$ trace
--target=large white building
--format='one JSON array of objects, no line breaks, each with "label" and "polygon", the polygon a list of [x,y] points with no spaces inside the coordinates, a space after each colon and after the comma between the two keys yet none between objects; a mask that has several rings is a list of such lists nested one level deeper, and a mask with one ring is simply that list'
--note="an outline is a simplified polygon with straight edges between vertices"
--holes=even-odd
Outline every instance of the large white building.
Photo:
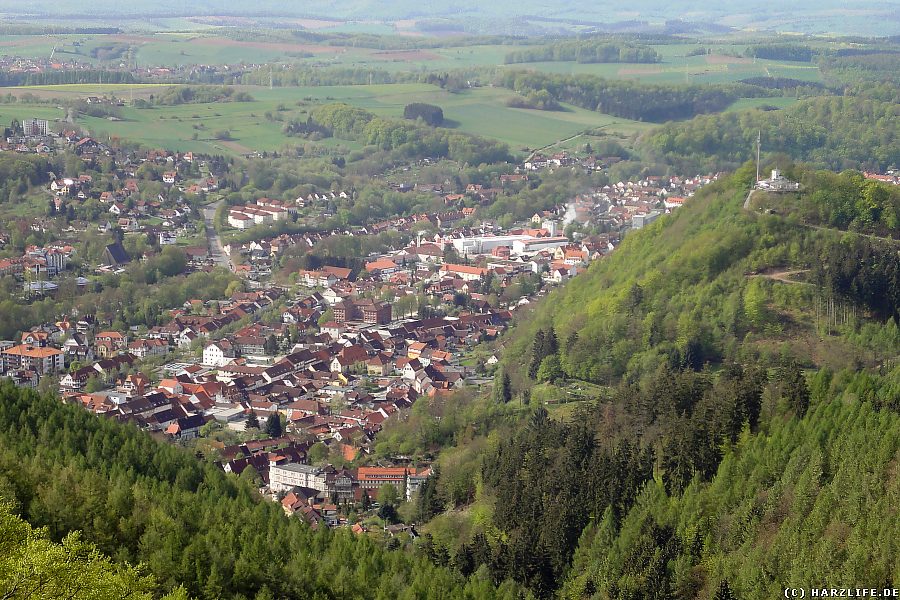
[{"label": "large white building", "polygon": [[23,132],[26,137],[32,137],[47,136],[50,130],[48,121],[41,119],[27,119],[22,122]]},{"label": "large white building", "polygon": [[496,248],[502,246],[513,247],[514,243],[523,241],[537,239],[529,235],[506,235],[502,236],[486,235],[484,236],[477,236],[457,238],[452,240],[453,246],[460,255],[470,255],[487,254]]},{"label": "large white building", "polygon": [[758,189],[772,192],[789,192],[798,191],[800,187],[799,183],[789,180],[778,170],[774,168],[769,179],[759,180],[756,186]]},{"label": "large white building", "polygon": [[545,237],[541,238],[531,238],[514,242],[512,246],[512,251],[519,255],[528,255],[547,250],[554,250],[560,247],[566,246],[570,243],[569,239],[565,237]]},{"label": "large white building", "polygon": [[221,367],[231,362],[236,356],[233,345],[228,340],[221,340],[209,343],[203,350],[203,354],[202,363],[207,366],[216,367]]},{"label": "large white building", "polygon": [[650,224],[660,217],[662,213],[659,211],[652,211],[645,214],[635,214],[632,218],[632,227],[635,229],[640,229]]},{"label": "large white building", "polygon": [[269,474],[269,487],[274,492],[289,491],[295,487],[304,487],[326,492],[326,473],[319,468],[309,465],[291,463],[279,464],[273,459],[270,463]]},{"label": "large white building", "polygon": [[229,226],[239,229],[246,229],[253,226],[266,224],[281,220],[287,217],[288,213],[285,209],[275,206],[249,205],[234,207],[229,210],[228,219]]}]

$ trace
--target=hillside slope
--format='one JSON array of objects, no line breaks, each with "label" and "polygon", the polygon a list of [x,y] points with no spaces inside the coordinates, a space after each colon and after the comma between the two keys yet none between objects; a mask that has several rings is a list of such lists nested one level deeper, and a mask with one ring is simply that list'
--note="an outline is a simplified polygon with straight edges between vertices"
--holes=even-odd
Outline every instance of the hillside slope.
[{"label": "hillside slope", "polygon": [[[423,488],[418,513],[432,521],[423,529],[447,549],[451,564],[465,574],[486,570],[497,583],[511,577],[544,598],[734,597],[762,599],[789,585],[881,586],[899,575],[894,530],[875,531],[875,521],[896,519],[898,446],[900,419],[900,334],[896,325],[900,296],[900,265],[895,240],[834,230],[823,223],[892,235],[900,193],[851,173],[833,174],[792,167],[786,171],[804,185],[800,194],[754,196],[750,211],[743,208],[753,172],[747,167],[704,190],[676,213],[628,236],[620,248],[523,315],[506,339],[498,390],[509,380],[513,390],[467,405],[467,415],[438,459],[438,474]],[[584,389],[592,399],[556,406]],[[436,419],[444,407],[437,403],[428,406]]]},{"label": "hillside slope", "polygon": [[[410,598],[439,597],[458,600],[491,597],[521,598],[515,585],[500,590],[484,579],[467,580],[405,549],[391,551],[365,536],[356,537],[348,531],[312,530],[300,519],[286,517],[278,504],[261,499],[249,483],[232,476],[174,446],[159,442],[137,428],[92,415],[79,406],[64,406],[57,398],[43,397],[30,390],[18,389],[7,381],[0,384],[0,503],[10,503],[31,526],[46,527],[51,540],[62,540],[73,531],[82,531],[81,538],[120,563],[143,564],[159,583],[161,592],[183,589],[193,598],[223,599],[228,598]],[[109,590],[123,578],[139,583],[143,592],[153,583],[126,570],[108,585]]]},{"label": "hillside slope", "polygon": [[[711,597],[727,586],[738,599],[781,597],[785,588],[897,587],[900,569],[900,414],[875,410],[851,389],[839,390],[847,382],[834,382],[835,390],[822,391],[818,406],[803,419],[775,420],[769,433],[744,437],[724,458],[715,477],[709,483],[693,482],[681,496],[668,496],[661,485],[650,484],[617,531],[609,518],[584,531],[563,596],[567,598],[635,597],[651,590],[661,596]],[[892,393],[900,393],[895,372]]]},{"label": "hillside slope", "polygon": [[[704,190],[673,215],[662,218],[644,230],[627,235],[621,247],[552,295],[533,311],[518,318],[516,328],[506,341],[505,363],[517,389],[530,388],[527,370],[518,368],[522,356],[530,357],[532,377],[541,352],[534,346],[538,332],[554,329],[562,372],[568,377],[603,384],[614,384],[622,375],[633,380],[655,372],[660,365],[683,366],[687,359],[697,370],[705,363],[759,363],[775,367],[792,358],[804,365],[837,368],[877,365],[882,359],[900,356],[900,338],[891,311],[876,316],[875,298],[854,297],[850,286],[818,271],[831,266],[833,273],[842,265],[832,264],[840,249],[863,243],[870,254],[886,247],[882,243],[827,227],[830,223],[855,229],[890,232],[898,228],[893,216],[900,208],[900,190],[870,182],[850,173],[839,176],[790,167],[788,175],[804,182],[802,194],[773,196],[771,203],[782,215],[742,209],[754,173],[749,165]],[[890,282],[899,264],[896,254],[886,251],[882,263],[868,265],[861,257],[858,270]],[[877,294],[886,298],[895,298],[897,284]],[[796,273],[795,282],[779,273]]]}]

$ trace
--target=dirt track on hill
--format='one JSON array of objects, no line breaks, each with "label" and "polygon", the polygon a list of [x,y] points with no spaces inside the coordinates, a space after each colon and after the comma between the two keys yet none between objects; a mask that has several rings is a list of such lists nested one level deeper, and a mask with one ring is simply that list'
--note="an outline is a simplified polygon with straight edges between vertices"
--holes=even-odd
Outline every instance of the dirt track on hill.
[{"label": "dirt track on hill", "polygon": [[760,277],[788,284],[805,285],[813,285],[812,283],[791,279],[793,276],[809,272],[811,269],[789,269],[787,270],[779,270],[751,275],[749,277]]}]

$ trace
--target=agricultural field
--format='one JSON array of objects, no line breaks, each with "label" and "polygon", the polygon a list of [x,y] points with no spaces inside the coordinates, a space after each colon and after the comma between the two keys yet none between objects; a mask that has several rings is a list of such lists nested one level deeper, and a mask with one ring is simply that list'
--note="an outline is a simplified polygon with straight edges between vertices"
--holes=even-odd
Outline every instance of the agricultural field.
[{"label": "agricultural field", "polygon": [[[258,64],[278,62],[296,62],[316,65],[368,67],[396,71],[426,68],[445,69],[503,64],[503,56],[515,46],[472,46],[441,48],[430,50],[391,50],[309,43],[288,38],[243,40],[199,31],[157,32],[133,32],[125,34],[89,34],[0,36],[0,54],[30,58],[53,58],[61,62],[71,61],[99,65],[177,66],[191,64]],[[340,30],[351,33],[392,33],[374,25],[360,24],[355,26],[345,25]]]},{"label": "agricultural field", "polygon": [[57,42],[52,37],[45,35],[30,35],[26,36],[10,35],[0,35],[0,55],[5,55],[29,58],[48,58],[51,54]]},{"label": "agricultural field", "polygon": [[512,91],[499,88],[478,88],[459,93],[450,93],[433,86],[423,85],[399,85],[395,86],[364,86],[361,90],[378,89],[372,96],[359,96],[343,100],[384,116],[401,117],[405,106],[413,102],[423,102],[442,106],[446,123],[462,131],[497,139],[506,143],[514,150],[542,147],[585,131],[599,129],[627,136],[645,129],[647,125],[566,105],[564,111],[544,111],[509,108],[505,102],[516,95]]},{"label": "agricultural field", "polygon": [[[653,46],[664,58],[660,64],[585,64],[573,62],[539,62],[504,65],[505,55],[521,46],[509,45],[450,46],[427,49],[392,50],[302,42],[289,37],[246,40],[195,30],[177,32],[135,33],[107,35],[0,36],[0,53],[30,58],[46,58],[52,54],[56,60],[115,66],[122,64],[174,67],[191,64],[236,64],[293,63],[319,67],[365,68],[395,72],[417,72],[490,67],[536,70],[555,73],[590,74],[616,79],[632,79],[650,83],[726,83],[749,77],[766,76],[789,77],[810,81],[821,81],[821,75],[816,64],[742,58],[728,55],[742,53],[746,47],[738,38],[732,43],[713,45],[711,55],[685,56],[699,45],[689,43]],[[384,32],[373,24],[358,24],[356,33]],[[348,23],[339,28],[346,31]]]},{"label": "agricultural field", "polygon": [[[315,104],[329,102],[346,102],[383,116],[402,117],[405,105],[414,102],[425,102],[442,106],[448,127],[506,142],[514,152],[543,147],[585,132],[597,130],[626,137],[644,130],[648,125],[569,106],[563,111],[541,111],[508,107],[505,102],[515,94],[507,89],[485,87],[454,93],[426,84],[331,86],[271,89],[248,86],[239,87],[253,96],[254,102],[231,102],[138,108],[127,106],[119,109],[120,119],[80,116],[77,123],[96,137],[114,136],[139,142],[148,146],[218,154],[243,154],[256,151],[281,150],[286,144],[305,145],[307,141],[282,134],[283,123],[291,119],[305,118],[309,108]],[[30,93],[39,97],[72,99],[89,95],[146,98],[162,87],[117,85],[41,86],[0,89],[0,95],[13,90],[19,95]],[[65,113],[49,104],[0,104],[0,122],[32,117],[59,119],[65,117]],[[341,140],[327,139],[314,144],[326,147],[358,148],[357,144]],[[218,133],[227,130],[231,140],[216,139]]]},{"label": "agricultural field", "polygon": [[43,101],[59,101],[83,99],[91,96],[106,97],[114,97],[127,101],[134,99],[146,99],[155,93],[173,86],[164,84],[65,84],[59,85],[22,86],[12,87],[0,87],[0,97],[10,94],[19,98],[35,97]]},{"label": "agricultural field", "polygon": [[611,79],[627,79],[639,81],[643,83],[674,84],[680,83],[707,84],[729,83],[752,77],[786,77],[813,82],[821,82],[822,76],[816,64],[784,61],[761,60],[717,54],[694,56],[668,54],[662,50],[681,48],[682,53],[686,51],[686,46],[654,47],[664,55],[663,62],[654,64],[605,63],[547,62],[523,63],[508,65],[504,68],[534,70],[560,74],[589,74]]}]

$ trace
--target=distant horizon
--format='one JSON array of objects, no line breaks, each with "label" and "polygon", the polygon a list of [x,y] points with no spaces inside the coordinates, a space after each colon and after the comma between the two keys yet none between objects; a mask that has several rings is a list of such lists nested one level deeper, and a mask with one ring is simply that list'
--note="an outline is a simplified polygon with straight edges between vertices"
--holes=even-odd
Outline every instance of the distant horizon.
[{"label": "distant horizon", "polygon": [[[758,0],[747,2],[725,0],[714,5],[696,0],[667,3],[657,0],[637,0],[627,5],[615,2],[594,3],[588,6],[573,0],[564,0],[552,6],[535,0],[501,1],[486,5],[470,0],[424,4],[410,0],[400,0],[384,3],[373,0],[316,0],[290,5],[274,0],[258,0],[252,3],[218,0],[197,0],[187,10],[182,2],[163,0],[152,4],[98,0],[89,4],[80,0],[0,0],[0,12],[16,23],[60,25],[66,21],[112,24],[144,20],[151,29],[155,23],[162,29],[178,28],[164,21],[195,20],[198,26],[231,25],[292,27],[313,30],[329,30],[348,25],[372,24],[436,35],[459,28],[460,33],[485,34],[519,34],[564,33],[616,24],[644,23],[653,26],[662,26],[668,21],[679,21],[700,26],[733,28],[739,30],[808,34],[886,36],[900,35],[900,0],[865,0],[855,3],[852,9],[840,0],[801,0],[789,4]],[[226,23],[228,19],[238,19],[245,22]],[[225,22],[207,22],[218,18]]]}]

